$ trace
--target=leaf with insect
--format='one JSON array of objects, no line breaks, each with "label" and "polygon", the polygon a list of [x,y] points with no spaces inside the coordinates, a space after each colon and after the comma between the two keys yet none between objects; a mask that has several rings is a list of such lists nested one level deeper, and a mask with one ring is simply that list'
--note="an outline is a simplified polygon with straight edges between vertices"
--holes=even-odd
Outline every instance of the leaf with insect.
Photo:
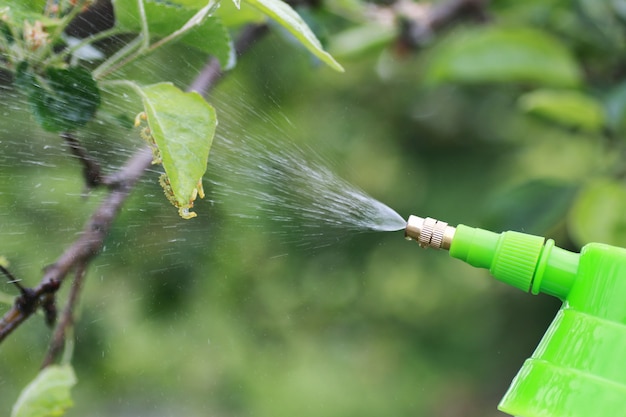
[{"label": "leaf with insect", "polygon": [[202,179],[207,167],[207,161],[217,123],[215,109],[196,92],[183,92],[170,83],[160,83],[140,88],[149,131],[156,146],[166,175],[160,181],[170,202],[179,209],[179,214],[184,218],[191,218],[197,215],[190,211],[197,195],[203,198]]}]

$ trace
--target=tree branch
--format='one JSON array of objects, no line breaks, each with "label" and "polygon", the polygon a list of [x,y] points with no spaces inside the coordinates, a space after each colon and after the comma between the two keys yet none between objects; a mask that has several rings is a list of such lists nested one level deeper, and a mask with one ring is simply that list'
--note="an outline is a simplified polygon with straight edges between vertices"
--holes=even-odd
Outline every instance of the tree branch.
[{"label": "tree branch", "polygon": [[42,302],[42,296],[56,292],[68,273],[78,265],[87,265],[99,252],[111,226],[123,203],[129,195],[132,188],[143,173],[151,165],[152,153],[150,149],[145,147],[132,156],[119,173],[119,180],[88,221],[80,236],[61,256],[55,263],[46,268],[44,275],[39,285],[33,289],[27,289],[31,294],[27,297],[23,295],[18,298],[13,306],[0,321],[0,342],[35,312]]},{"label": "tree branch", "polygon": [[70,132],[64,132],[60,134],[70,148],[72,153],[81,163],[83,167],[83,175],[88,188],[93,188],[103,183],[103,178],[102,178],[100,165],[92,158],[74,135]]},{"label": "tree branch", "polygon": [[[109,193],[103,200],[86,224],[78,239],[59,257],[55,263],[47,267],[39,284],[34,288],[26,288],[0,320],[0,343],[41,307],[46,305],[52,309],[51,300],[70,271],[76,271],[76,279],[61,320],[53,337],[48,355],[44,361],[44,367],[51,363],[61,342],[56,339],[62,340],[67,328],[73,321],[73,310],[81,288],[84,275],[89,264],[99,253],[112,224],[137,181],[152,164],[152,152],[147,146],[137,151],[117,173],[100,180],[109,187]],[[217,83],[223,74],[217,60],[210,59],[188,90],[199,91],[203,96]],[[237,54],[241,55],[259,38],[267,32],[262,26],[253,25],[243,29],[235,45]],[[89,157],[84,158],[80,156],[86,170]],[[63,333],[60,337],[57,333]]]},{"label": "tree branch", "polygon": [[42,368],[50,365],[58,355],[60,353],[65,341],[68,328],[74,325],[74,313],[79,297],[86,273],[86,265],[77,265],[75,275],[65,308],[52,336],[47,354],[42,364]]},{"label": "tree branch", "polygon": [[22,294],[27,290],[22,286],[20,282],[21,280],[17,278],[4,266],[0,264],[0,272],[1,272],[5,275],[8,280],[8,283],[15,285]]}]

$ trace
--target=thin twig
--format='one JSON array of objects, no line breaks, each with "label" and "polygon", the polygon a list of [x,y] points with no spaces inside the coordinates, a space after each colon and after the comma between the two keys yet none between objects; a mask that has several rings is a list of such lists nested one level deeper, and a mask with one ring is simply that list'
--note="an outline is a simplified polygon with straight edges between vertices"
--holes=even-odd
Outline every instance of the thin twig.
[{"label": "thin twig", "polygon": [[125,179],[119,182],[112,189],[89,220],[80,236],[61,256],[56,262],[47,268],[39,286],[32,290],[33,296],[28,298],[23,306],[17,302],[5,315],[0,322],[0,342],[36,311],[40,305],[39,300],[42,295],[50,291],[44,291],[48,288],[53,288],[56,282],[56,289],[62,283],[69,271],[79,265],[87,265],[99,252],[111,226],[119,211],[134,185],[151,163],[152,153],[150,149],[146,147],[135,153],[121,170],[120,177]]},{"label": "thin twig", "polygon": [[41,304],[43,298],[49,294],[54,294],[60,288],[60,281],[52,279],[47,281],[42,281],[36,288],[24,288],[24,292],[16,298],[13,306],[5,314],[0,320],[0,342],[5,338],[37,310]]},{"label": "thin twig", "polygon": [[22,294],[24,294],[26,290],[21,284],[20,282],[21,280],[15,277],[7,268],[2,265],[0,265],[0,271],[7,277],[8,281],[8,283],[13,284],[17,287]]},{"label": "thin twig", "polygon": [[83,175],[88,188],[92,188],[102,184],[103,180],[101,173],[101,168],[94,158],[89,155],[87,151],[73,134],[69,132],[62,132],[60,135],[68,145],[74,156],[76,156],[82,165],[83,169]]},{"label": "thin twig", "polygon": [[77,43],[75,45],[66,47],[58,56],[58,60],[63,60],[68,56],[73,54],[81,48],[95,43],[103,40],[111,38],[124,32],[118,28],[111,28],[94,34],[82,39]]},{"label": "thin twig", "polygon": [[42,368],[52,364],[55,359],[61,351],[64,345],[66,336],[68,329],[74,325],[74,314],[86,273],[86,265],[78,265],[75,270],[75,274],[70,291],[67,302],[52,336],[46,356],[42,364]]}]

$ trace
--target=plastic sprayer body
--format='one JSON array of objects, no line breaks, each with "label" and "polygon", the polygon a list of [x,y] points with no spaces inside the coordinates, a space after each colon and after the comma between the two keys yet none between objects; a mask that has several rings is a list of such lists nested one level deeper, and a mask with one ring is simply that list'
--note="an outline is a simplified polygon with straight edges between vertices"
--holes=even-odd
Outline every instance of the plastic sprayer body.
[{"label": "plastic sprayer body", "polygon": [[[450,255],[474,266],[488,269],[495,278],[534,294],[543,292],[563,299],[563,305],[532,356],[525,362],[499,405],[502,411],[518,417],[571,417],[626,416],[626,249],[595,243],[586,245],[579,255],[554,246],[554,241],[535,236],[514,232],[496,233],[460,225],[455,229],[442,222],[410,216],[405,236],[417,240],[421,245],[449,249]],[[447,244],[432,238],[432,230],[446,230]]]}]

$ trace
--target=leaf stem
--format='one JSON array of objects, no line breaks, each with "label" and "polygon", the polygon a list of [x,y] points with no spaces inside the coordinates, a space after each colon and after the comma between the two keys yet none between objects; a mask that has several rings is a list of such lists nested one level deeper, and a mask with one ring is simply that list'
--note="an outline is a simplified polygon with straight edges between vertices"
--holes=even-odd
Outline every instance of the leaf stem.
[{"label": "leaf stem", "polygon": [[123,47],[96,68],[92,73],[93,78],[97,80],[104,77],[110,73],[118,69],[119,65],[115,66],[126,57],[133,53],[138,48],[140,48],[143,42],[141,33],[130,42]]},{"label": "leaf stem", "polygon": [[[93,75],[95,79],[102,78],[118,70],[145,55],[152,52],[168,43],[177,39],[193,28],[203,23],[206,18],[212,14],[218,4],[215,0],[211,0],[208,4],[191,17],[181,28],[151,45],[149,45],[149,37],[144,38],[144,36],[149,35],[147,26],[144,31],[144,22],[147,22],[142,15],[142,33],[133,42],[139,40],[143,41],[141,47],[137,48],[133,51],[128,53],[124,56],[119,57],[109,63],[116,54],[104,63],[94,71]],[[142,0],[137,1],[143,6]]]},{"label": "leaf stem", "polygon": [[1,272],[5,275],[8,280],[8,282],[15,285],[23,295],[26,291],[26,289],[22,286],[20,282],[21,280],[15,277],[5,266],[1,265],[0,266],[0,272]]},{"label": "leaf stem", "polygon": [[149,52],[151,52],[167,43],[172,41],[178,38],[194,27],[199,25],[203,23],[206,18],[213,12],[215,8],[217,3],[210,1],[206,6],[201,9],[184,24],[181,28],[155,43],[149,48]]},{"label": "leaf stem", "polygon": [[107,30],[93,34],[88,37],[83,39],[78,43],[73,46],[65,48],[62,52],[54,56],[54,60],[64,60],[67,56],[72,54],[81,48],[107,38],[123,33],[123,31],[118,28],[112,28]]},{"label": "leaf stem", "polygon": [[[83,285],[86,273],[86,267],[85,263],[81,263],[76,267],[74,279],[71,286],[67,302],[56,327],[49,345],[48,351],[42,363],[42,369],[52,364],[66,342],[66,337],[73,327],[75,319],[75,310],[79,300],[79,296]],[[71,352],[74,350],[70,348],[64,355],[64,362],[67,363],[67,354],[71,359]]]},{"label": "leaf stem", "polygon": [[126,87],[131,88],[135,92],[142,98],[146,97],[139,85],[132,81],[124,79],[125,80],[112,80],[102,81],[101,84],[102,86],[121,87]]},{"label": "leaf stem", "polygon": [[143,37],[143,42],[142,46],[140,50],[147,49],[150,43],[150,35],[148,23],[145,8],[144,0],[137,0],[140,18],[141,24],[141,33]]}]

